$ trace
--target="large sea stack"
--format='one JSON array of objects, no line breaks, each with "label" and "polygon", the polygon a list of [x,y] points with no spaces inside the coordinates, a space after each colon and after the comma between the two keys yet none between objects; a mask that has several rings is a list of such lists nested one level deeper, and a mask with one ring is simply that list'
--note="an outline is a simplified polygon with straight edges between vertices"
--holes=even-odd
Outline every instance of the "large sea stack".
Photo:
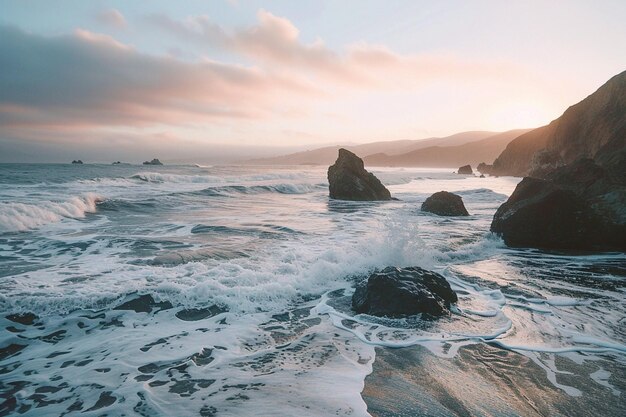
[{"label": "large sea stack", "polygon": [[497,211],[491,225],[491,231],[500,234],[508,246],[529,247],[562,250],[583,250],[587,251],[604,250],[626,251],[626,186],[619,179],[590,159],[583,159],[557,169],[548,175],[546,179],[527,177],[520,182],[511,196]]},{"label": "large sea stack", "polygon": [[494,162],[490,174],[497,175],[530,176],[544,178],[556,168],[569,164],[581,158],[590,158],[613,175],[621,177],[620,182],[626,182],[626,159],[624,155],[626,151],[626,70],[609,80],[595,92],[580,102],[570,107],[558,118],[547,125],[524,134],[513,140]]},{"label": "large sea stack", "polygon": [[383,184],[371,173],[365,170],[363,160],[353,153],[345,149],[339,149],[338,157],[334,165],[330,166],[328,170],[329,192],[331,198],[341,200],[364,201],[391,200],[391,194]]}]

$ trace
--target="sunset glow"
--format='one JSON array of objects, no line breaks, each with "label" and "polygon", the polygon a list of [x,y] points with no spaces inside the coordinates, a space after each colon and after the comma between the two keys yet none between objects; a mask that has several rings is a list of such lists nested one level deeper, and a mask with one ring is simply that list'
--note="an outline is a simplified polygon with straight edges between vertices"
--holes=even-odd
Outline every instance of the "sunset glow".
[{"label": "sunset glow", "polygon": [[[5,161],[33,158],[62,143],[91,144],[112,155],[109,143],[113,136],[120,151],[133,153],[153,144],[179,158],[188,158],[198,145],[299,147],[331,143],[361,143],[377,140],[416,139],[472,130],[498,131],[542,126],[560,115],[570,103],[580,100],[605,79],[620,70],[626,60],[624,49],[611,46],[614,39],[626,39],[626,8],[622,2],[603,2],[600,8],[585,2],[529,2],[513,5],[490,1],[468,4],[464,2],[394,3],[360,2],[357,11],[349,3],[315,2],[302,6],[280,1],[262,5],[246,2],[186,2],[179,5],[161,1],[130,5],[121,1],[78,6],[77,2],[36,3],[40,14],[51,19],[31,18],[29,2],[4,1],[0,25],[0,145],[11,151],[0,156]],[[549,51],[566,38],[568,47],[558,47],[558,54]],[[47,13],[53,8],[65,13]],[[615,9],[608,15],[603,7]]]}]

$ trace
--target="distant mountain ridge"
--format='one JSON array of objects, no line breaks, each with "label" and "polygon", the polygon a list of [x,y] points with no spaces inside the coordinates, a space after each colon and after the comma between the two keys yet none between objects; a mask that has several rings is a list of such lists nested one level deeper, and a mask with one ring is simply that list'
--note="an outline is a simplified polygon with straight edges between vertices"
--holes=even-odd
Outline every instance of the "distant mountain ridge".
[{"label": "distant mountain ridge", "polygon": [[619,176],[626,178],[626,70],[610,79],[596,91],[580,102],[568,108],[563,114],[548,125],[531,131],[513,140],[493,163],[492,174],[522,176],[535,174],[540,177],[552,168],[572,163],[581,158],[590,158]]},{"label": "distant mountain ridge", "polygon": [[363,158],[366,163],[370,166],[441,167],[457,168],[467,164],[475,166],[484,161],[491,161],[504,150],[507,145],[515,138],[529,131],[529,129],[517,129],[489,136],[482,139],[454,146],[432,146],[397,155],[389,155],[382,153],[370,155]]},{"label": "distant mountain ridge", "polygon": [[[462,164],[477,164],[484,161],[492,161],[506,146],[512,139],[529,130],[513,130],[508,132],[474,131],[463,132],[446,137],[415,140],[384,141],[350,146],[331,146],[274,157],[250,160],[245,162],[251,164],[301,165],[305,164],[318,165],[330,165],[335,161],[338,150],[344,148],[362,157],[367,165],[400,166],[405,162],[409,166],[442,167],[457,167]],[[412,157],[418,162],[413,162]]]}]

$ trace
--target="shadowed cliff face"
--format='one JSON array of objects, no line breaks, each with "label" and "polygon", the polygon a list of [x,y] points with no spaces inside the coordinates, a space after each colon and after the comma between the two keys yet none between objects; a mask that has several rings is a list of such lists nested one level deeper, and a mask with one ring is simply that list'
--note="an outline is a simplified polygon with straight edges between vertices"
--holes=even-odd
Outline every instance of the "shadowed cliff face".
[{"label": "shadowed cliff face", "polygon": [[531,131],[514,139],[494,162],[494,174],[521,176],[532,174],[534,156],[539,151],[545,150],[556,156],[561,164],[569,164],[580,158],[591,158],[611,171],[619,173],[619,164],[625,159],[616,155],[616,153],[623,154],[626,147],[626,70],[609,80],[595,92],[580,102],[567,109],[563,115],[546,126]]}]

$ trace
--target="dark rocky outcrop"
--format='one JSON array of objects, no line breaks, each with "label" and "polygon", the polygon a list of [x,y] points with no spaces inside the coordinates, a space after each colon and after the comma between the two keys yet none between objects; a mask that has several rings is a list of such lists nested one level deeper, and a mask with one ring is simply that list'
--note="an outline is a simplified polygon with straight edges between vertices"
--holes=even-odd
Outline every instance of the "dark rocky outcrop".
[{"label": "dark rocky outcrop", "polygon": [[546,179],[527,177],[520,182],[511,196],[497,211],[491,225],[491,231],[500,234],[508,246],[531,247],[562,250],[613,250],[626,251],[626,187],[619,179],[590,159],[583,159],[559,168],[547,175]]},{"label": "dark rocky outcrop", "polygon": [[334,165],[330,166],[328,170],[328,176],[330,197],[334,199],[360,201],[391,200],[391,194],[383,184],[371,173],[365,170],[363,161],[355,154],[343,148],[339,150],[338,157]]},{"label": "dark rocky outcrop", "polygon": [[352,308],[358,313],[364,313],[376,316],[401,317],[423,313],[433,316],[441,316],[449,313],[450,304],[457,302],[457,296],[444,277],[436,273],[417,267],[398,268],[394,267],[388,267],[380,272],[371,274],[366,282],[359,284],[352,298]]},{"label": "dark rocky outcrop", "polygon": [[441,191],[436,193],[435,193],[426,199],[421,206],[421,210],[443,216],[470,216],[466,209],[460,196],[446,191]]},{"label": "dark rocky outcrop", "polygon": [[70,163],[75,164],[83,164],[83,161],[81,160],[74,160]]},{"label": "dark rocky outcrop", "polygon": [[143,162],[143,165],[163,165],[162,162],[158,159],[156,158],[150,161],[147,161]]},{"label": "dark rocky outcrop", "polygon": [[457,173],[463,175],[473,175],[473,171],[470,165],[465,165],[458,168]]},{"label": "dark rocky outcrop", "polygon": [[512,141],[493,163],[493,175],[536,176],[543,178],[559,166],[569,164],[581,158],[588,158],[592,159],[614,176],[621,176],[624,183],[626,179],[626,170],[624,154],[626,149],[626,70],[609,80],[595,92],[580,102],[570,107],[558,118],[549,124],[522,135]]}]

